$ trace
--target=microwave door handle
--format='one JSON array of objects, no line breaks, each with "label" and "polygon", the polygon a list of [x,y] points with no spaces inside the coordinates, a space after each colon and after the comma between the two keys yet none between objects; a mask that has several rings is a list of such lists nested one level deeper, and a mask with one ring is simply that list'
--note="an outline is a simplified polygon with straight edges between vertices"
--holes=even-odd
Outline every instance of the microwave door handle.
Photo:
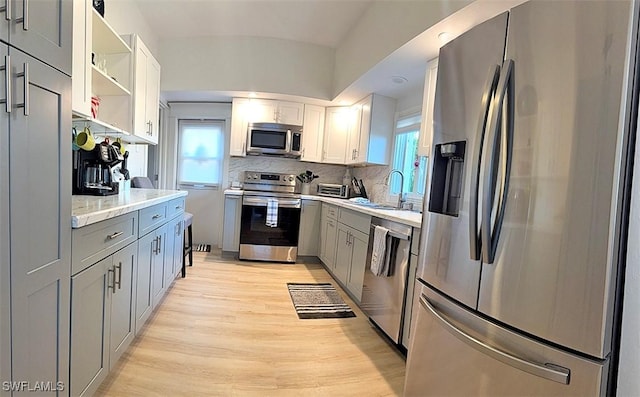
[{"label": "microwave door handle", "polygon": [[287,129],[286,137],[285,152],[289,153],[290,152],[292,151],[292,131],[291,129]]}]

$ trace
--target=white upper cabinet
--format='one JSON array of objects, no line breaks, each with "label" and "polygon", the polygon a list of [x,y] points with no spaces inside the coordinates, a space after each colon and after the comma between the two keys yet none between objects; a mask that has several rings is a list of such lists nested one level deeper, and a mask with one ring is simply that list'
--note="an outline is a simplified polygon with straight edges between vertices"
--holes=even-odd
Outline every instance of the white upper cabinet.
[{"label": "white upper cabinet", "polygon": [[371,164],[386,165],[390,164],[395,113],[396,103],[395,99],[376,94],[372,94],[355,104],[354,111],[356,115],[352,122],[350,130],[349,145],[346,152],[346,164]]},{"label": "white upper cabinet", "polygon": [[[74,125],[81,127],[89,126],[94,134],[110,135],[115,134],[126,140],[132,127],[131,118],[131,73],[132,51],[129,46],[93,8],[91,0],[74,0],[73,5],[73,53],[72,108],[74,115]],[[96,97],[99,102],[94,115],[91,108],[92,97]]]},{"label": "white upper cabinet", "polygon": [[420,133],[418,145],[418,155],[423,156],[431,156],[431,146],[433,134],[433,117],[435,97],[438,62],[438,57],[428,62],[425,79],[421,123]]},{"label": "white upper cabinet", "polygon": [[231,130],[229,151],[231,156],[239,156],[243,157],[246,156],[246,145],[248,121],[249,99],[243,98],[233,98],[232,103],[232,111]]},{"label": "white upper cabinet", "polygon": [[76,114],[87,117],[91,117],[91,98],[92,94],[91,63],[92,43],[91,39],[92,25],[92,6],[91,2],[84,0],[75,0],[73,3],[73,35],[74,39],[73,43],[72,82],[72,109]]},{"label": "white upper cabinet", "polygon": [[345,160],[347,147],[347,140],[349,136],[349,128],[352,123],[355,116],[352,108],[348,107],[327,107],[326,110],[324,134],[324,138],[322,162],[334,164],[345,164]]},{"label": "white upper cabinet", "polygon": [[247,112],[248,122],[254,122],[277,123],[302,126],[304,115],[304,104],[300,103],[272,100],[263,100],[251,99]]},{"label": "white upper cabinet", "polygon": [[133,127],[133,136],[135,139],[145,143],[157,144],[159,136],[159,104],[160,82],[160,65],[153,56],[148,48],[142,41],[139,36],[135,35],[132,40],[134,44],[134,88]]},{"label": "white upper cabinet", "polygon": [[304,105],[304,121],[302,139],[302,148],[301,161],[318,162],[322,161],[324,131],[325,115],[325,108],[321,106],[311,105]]}]

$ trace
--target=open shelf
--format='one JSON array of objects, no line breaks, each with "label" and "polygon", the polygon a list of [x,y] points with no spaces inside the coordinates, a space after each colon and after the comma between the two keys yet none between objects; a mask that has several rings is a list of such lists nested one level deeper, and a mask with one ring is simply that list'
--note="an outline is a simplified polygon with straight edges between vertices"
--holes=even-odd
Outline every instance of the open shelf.
[{"label": "open shelf", "polygon": [[92,51],[96,54],[109,54],[132,53],[131,48],[127,44],[100,15],[94,8],[92,11],[93,15],[92,24],[93,22],[92,47]]},{"label": "open shelf", "polygon": [[129,96],[131,95],[130,91],[123,86],[118,82],[100,70],[94,65],[91,66],[92,71],[93,93],[98,96],[103,96],[124,95]]}]

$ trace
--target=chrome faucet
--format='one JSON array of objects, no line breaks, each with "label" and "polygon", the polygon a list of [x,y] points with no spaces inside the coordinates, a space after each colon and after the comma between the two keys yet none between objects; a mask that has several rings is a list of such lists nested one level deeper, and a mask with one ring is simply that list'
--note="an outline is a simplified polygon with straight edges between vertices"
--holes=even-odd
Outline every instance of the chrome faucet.
[{"label": "chrome faucet", "polygon": [[394,169],[389,172],[389,173],[385,179],[385,185],[389,187],[389,183],[391,175],[395,172],[399,174],[401,179],[400,186],[400,191],[397,204],[396,209],[402,209],[405,201],[403,197],[403,193],[404,177],[403,173],[400,170]]}]

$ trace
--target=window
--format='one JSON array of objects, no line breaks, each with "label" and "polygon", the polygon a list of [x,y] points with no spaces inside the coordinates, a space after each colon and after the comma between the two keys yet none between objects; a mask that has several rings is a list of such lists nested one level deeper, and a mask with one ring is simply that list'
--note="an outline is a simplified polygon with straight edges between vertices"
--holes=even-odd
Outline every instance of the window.
[{"label": "window", "polygon": [[223,162],[224,130],[224,125],[222,121],[204,120],[179,120],[178,126],[179,134],[178,159],[178,185],[196,185],[200,187],[218,187],[221,183]]},{"label": "window", "polygon": [[[421,114],[419,112],[410,114],[398,118],[396,125],[395,146],[393,161],[393,169],[401,170],[404,175],[404,183],[402,188],[402,192],[407,194],[407,198],[419,200],[424,196],[425,190],[427,170],[427,157],[422,156],[418,156],[418,143],[419,139]],[[391,178],[389,192],[392,195],[398,195],[400,192],[401,177],[395,172]]]}]

